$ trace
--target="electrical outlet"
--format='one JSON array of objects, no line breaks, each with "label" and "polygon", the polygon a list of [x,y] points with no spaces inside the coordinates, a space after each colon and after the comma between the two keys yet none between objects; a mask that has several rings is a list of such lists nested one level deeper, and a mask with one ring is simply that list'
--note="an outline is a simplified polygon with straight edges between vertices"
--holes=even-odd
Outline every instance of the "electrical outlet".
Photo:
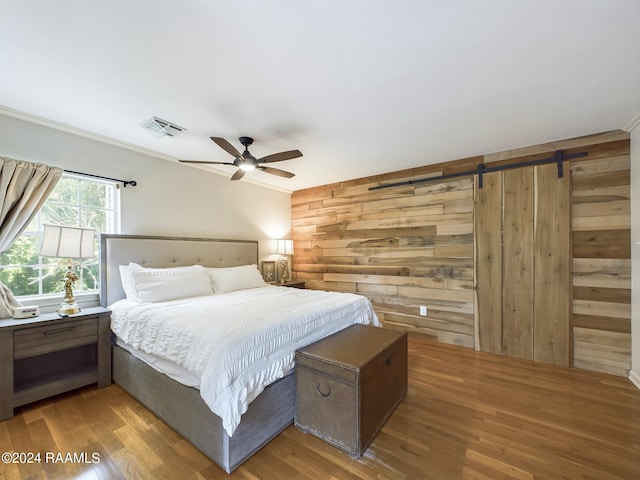
[{"label": "electrical outlet", "polygon": [[420,306],[420,315],[423,316],[427,316],[427,306]]}]

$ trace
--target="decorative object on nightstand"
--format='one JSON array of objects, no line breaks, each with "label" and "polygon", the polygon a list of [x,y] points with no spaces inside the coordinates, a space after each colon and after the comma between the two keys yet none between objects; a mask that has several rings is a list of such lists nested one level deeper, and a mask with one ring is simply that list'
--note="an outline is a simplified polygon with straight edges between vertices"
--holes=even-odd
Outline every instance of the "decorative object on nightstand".
[{"label": "decorative object on nightstand", "polygon": [[276,261],[262,261],[262,274],[263,278],[266,283],[275,283],[276,279]]},{"label": "decorative object on nightstand", "polygon": [[63,258],[59,265],[67,267],[64,286],[65,294],[64,301],[56,312],[61,316],[65,316],[80,313],[80,309],[73,294],[73,287],[79,278],[72,269],[80,263],[75,259],[95,258],[94,238],[96,233],[94,229],[75,227],[48,225],[44,225],[44,235],[39,255],[47,257]]},{"label": "decorative object on nightstand", "polygon": [[286,283],[289,279],[288,278],[288,258],[285,256],[292,255],[293,253],[293,241],[288,239],[280,239],[276,241],[276,254],[285,255],[284,257],[278,260],[278,263],[280,271],[280,277],[279,282],[282,284]]},{"label": "decorative object on nightstand", "polygon": [[22,319],[36,317],[40,314],[39,310],[39,306],[21,306],[13,308],[13,319]]}]

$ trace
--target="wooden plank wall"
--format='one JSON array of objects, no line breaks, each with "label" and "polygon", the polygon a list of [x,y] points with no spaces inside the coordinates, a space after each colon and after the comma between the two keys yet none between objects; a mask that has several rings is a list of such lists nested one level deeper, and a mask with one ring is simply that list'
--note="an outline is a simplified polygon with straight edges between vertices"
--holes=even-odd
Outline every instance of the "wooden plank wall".
[{"label": "wooden plank wall", "polygon": [[575,367],[627,376],[630,368],[631,346],[631,289],[630,272],[631,268],[630,229],[630,171],[629,140],[621,140],[594,147],[585,161],[573,163],[571,168],[573,181],[572,201],[573,221],[573,344],[574,348],[573,363]]},{"label": "wooden plank wall", "polygon": [[[420,184],[369,192],[369,187],[410,178],[438,175],[472,169],[481,161],[482,157],[325,186],[292,193],[292,236],[295,247],[293,269],[297,278],[305,280],[308,288],[362,293],[369,298],[385,327],[419,332],[443,342],[474,347],[473,268],[473,178],[466,178],[443,182]],[[419,316],[419,305],[428,306],[427,316]]]},{"label": "wooden plank wall", "polygon": [[[473,232],[474,226],[473,178],[411,185],[384,190],[368,191],[369,187],[385,183],[474,169],[478,163],[508,163],[542,157],[559,149],[569,152],[588,151],[589,157],[572,161],[573,289],[567,292],[572,304],[573,363],[577,367],[625,375],[630,365],[630,255],[629,134],[617,131],[534,146],[297,191],[292,194],[292,236],[295,246],[293,268],[295,277],[305,280],[308,288],[358,292],[370,298],[385,327],[419,332],[443,342],[475,347],[479,335],[491,335],[491,328],[479,332],[476,316],[488,314],[476,310],[475,303],[479,291],[474,290],[474,276],[491,278],[491,270],[474,272]],[[427,317],[419,316],[419,305],[429,306]],[[477,252],[491,259],[491,252]]]}]

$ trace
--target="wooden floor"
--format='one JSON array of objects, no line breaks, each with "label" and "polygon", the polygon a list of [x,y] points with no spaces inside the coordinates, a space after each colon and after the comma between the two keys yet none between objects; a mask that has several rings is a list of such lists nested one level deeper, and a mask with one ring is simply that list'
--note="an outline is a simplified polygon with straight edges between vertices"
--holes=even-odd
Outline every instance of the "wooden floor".
[{"label": "wooden floor", "polygon": [[[640,479],[640,392],[626,379],[574,369],[557,368],[435,343],[411,336],[409,344],[409,393],[361,459],[355,459],[291,426],[229,476],[115,385],[99,390],[91,387],[23,408],[14,418],[0,423],[0,451],[42,452],[42,463],[26,465],[0,464],[0,479],[184,479],[189,478],[274,479],[464,479],[485,480],[508,479]],[[45,463],[46,451],[64,457],[67,453],[86,454],[81,463]],[[100,463],[90,463],[95,452]]]}]

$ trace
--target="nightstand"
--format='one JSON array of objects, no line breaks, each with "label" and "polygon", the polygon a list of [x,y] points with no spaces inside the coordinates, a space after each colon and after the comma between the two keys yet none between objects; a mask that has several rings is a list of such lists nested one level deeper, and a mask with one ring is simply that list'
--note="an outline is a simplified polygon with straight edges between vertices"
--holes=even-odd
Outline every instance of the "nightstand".
[{"label": "nightstand", "polygon": [[77,388],[95,383],[100,388],[111,384],[110,310],[100,307],[84,308],[81,313],[63,317],[55,313],[43,314],[37,317],[25,319],[0,319],[0,422],[13,416],[14,408]]},{"label": "nightstand", "polygon": [[295,288],[299,288],[304,289],[305,287],[305,281],[293,280],[291,280],[284,283],[276,283],[275,285],[279,286],[283,286]]}]

